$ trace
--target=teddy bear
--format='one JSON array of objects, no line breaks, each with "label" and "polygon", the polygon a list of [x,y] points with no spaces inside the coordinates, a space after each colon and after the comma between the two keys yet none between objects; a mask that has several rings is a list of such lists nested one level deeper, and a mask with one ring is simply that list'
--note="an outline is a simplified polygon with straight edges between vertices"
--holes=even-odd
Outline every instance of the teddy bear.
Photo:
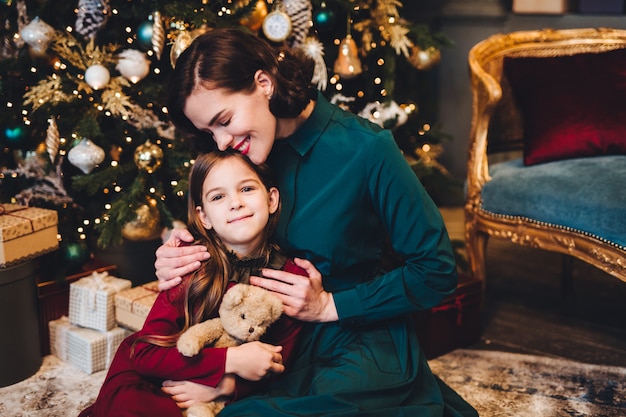
[{"label": "teddy bear", "polygon": [[[246,284],[239,283],[234,285],[225,293],[218,311],[219,317],[195,324],[181,334],[177,342],[177,350],[185,356],[191,357],[197,355],[204,346],[223,347],[231,347],[258,340],[263,336],[271,324],[277,321],[282,314],[283,304],[279,298],[262,288]],[[209,403],[196,404],[187,409],[185,413],[185,417],[212,417],[219,413],[225,406],[224,401],[214,401]]]}]

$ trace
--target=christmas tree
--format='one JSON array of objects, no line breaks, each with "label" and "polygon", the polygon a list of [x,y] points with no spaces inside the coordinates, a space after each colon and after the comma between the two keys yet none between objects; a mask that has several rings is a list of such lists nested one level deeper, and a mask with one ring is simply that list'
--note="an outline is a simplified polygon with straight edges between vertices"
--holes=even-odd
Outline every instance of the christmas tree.
[{"label": "christmas tree", "polygon": [[54,209],[59,212],[60,252],[69,265],[81,265],[95,247],[106,247],[127,240],[136,241],[156,239],[176,220],[186,221],[186,177],[194,156],[169,122],[164,102],[168,77],[180,54],[196,36],[217,27],[241,27],[278,44],[301,49],[316,61],[316,71],[312,81],[330,100],[385,127],[394,129],[398,144],[424,183],[446,177],[445,169],[436,162],[445,136],[434,127],[434,113],[425,105],[433,101],[428,95],[431,69],[440,61],[441,49],[452,44],[443,34],[433,34],[427,23],[416,23],[403,18],[401,0],[190,0],[183,1],[93,0],[62,2],[47,0],[4,0],[0,6],[2,21],[0,52],[0,88],[3,110],[0,114],[0,202],[11,202]]}]

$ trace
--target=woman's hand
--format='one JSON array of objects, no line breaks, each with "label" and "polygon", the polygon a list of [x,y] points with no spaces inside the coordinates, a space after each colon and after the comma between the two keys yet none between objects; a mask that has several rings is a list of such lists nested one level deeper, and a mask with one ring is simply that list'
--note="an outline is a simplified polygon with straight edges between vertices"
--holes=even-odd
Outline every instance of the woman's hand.
[{"label": "woman's hand", "polygon": [[280,374],[286,369],[282,363],[282,346],[276,346],[258,341],[243,343],[242,345],[228,348],[226,356],[225,372],[235,374],[245,379],[252,381],[257,381],[275,374]]},{"label": "woman's hand", "polygon": [[332,294],[324,290],[322,283],[322,277],[319,271],[308,260],[296,258],[294,262],[308,273],[308,277],[298,275],[283,271],[270,269],[262,269],[263,277],[250,276],[250,283],[259,286],[275,293],[283,303],[285,314],[299,320],[311,322],[329,322],[338,320],[338,315]]},{"label": "woman's hand", "polygon": [[188,244],[193,242],[194,238],[187,229],[176,228],[171,230],[171,233],[167,241],[157,249],[155,265],[156,275],[159,281],[158,287],[162,291],[174,287],[182,282],[182,277],[196,270],[200,267],[202,261],[208,259],[210,256],[205,246],[201,245],[188,246]]},{"label": "woman's hand", "polygon": [[216,400],[220,397],[231,396],[235,393],[235,389],[236,379],[234,375],[226,374],[215,388],[190,381],[172,381],[170,380],[164,381],[161,388],[163,392],[171,396],[180,408],[187,408],[196,403],[208,402]]}]

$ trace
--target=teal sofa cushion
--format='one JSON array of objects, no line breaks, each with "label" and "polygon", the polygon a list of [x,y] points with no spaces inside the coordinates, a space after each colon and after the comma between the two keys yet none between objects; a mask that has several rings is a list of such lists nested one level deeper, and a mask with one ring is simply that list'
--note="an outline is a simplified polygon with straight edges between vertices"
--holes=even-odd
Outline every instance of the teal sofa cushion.
[{"label": "teal sofa cushion", "polygon": [[524,217],[536,221],[573,229],[611,242],[626,250],[626,155],[612,155],[563,160],[530,166],[525,166],[521,158],[491,165],[489,171],[492,178],[482,189],[482,210],[496,214]]}]

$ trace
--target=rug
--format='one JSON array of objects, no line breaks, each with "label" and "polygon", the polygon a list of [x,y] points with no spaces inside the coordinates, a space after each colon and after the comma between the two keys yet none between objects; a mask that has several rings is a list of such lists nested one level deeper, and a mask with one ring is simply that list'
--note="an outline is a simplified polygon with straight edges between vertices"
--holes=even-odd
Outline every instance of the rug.
[{"label": "rug", "polygon": [[[575,417],[589,416],[598,417],[626,417],[626,368],[619,368],[586,364],[559,359],[492,351],[460,349],[430,361],[433,371],[477,409],[482,417],[558,417],[562,416]],[[105,377],[104,371],[89,375],[52,356],[46,356],[39,372],[27,379],[11,386],[0,388],[0,417],[74,417],[94,400]]]}]

